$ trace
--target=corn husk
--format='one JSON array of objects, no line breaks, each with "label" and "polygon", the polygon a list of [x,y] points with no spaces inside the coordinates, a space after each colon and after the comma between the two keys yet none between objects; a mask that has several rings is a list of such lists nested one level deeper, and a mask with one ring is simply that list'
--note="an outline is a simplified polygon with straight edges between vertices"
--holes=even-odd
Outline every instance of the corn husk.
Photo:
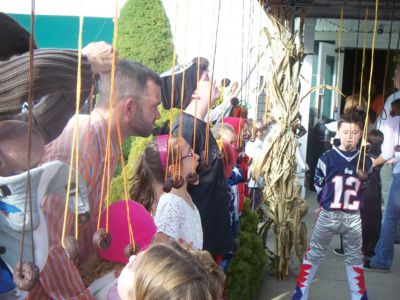
[{"label": "corn husk", "polygon": [[[267,145],[255,163],[254,171],[256,179],[260,174],[264,177],[266,185],[263,191],[264,201],[260,208],[262,215],[263,223],[260,228],[260,232],[264,239],[271,229],[275,236],[275,250],[273,254],[276,268],[276,276],[280,281],[288,275],[288,267],[290,259],[290,254],[293,246],[297,257],[301,260],[305,250],[307,233],[306,227],[302,219],[306,212],[307,206],[306,201],[300,198],[299,188],[296,182],[296,160],[295,155],[298,142],[292,128],[298,121],[298,113],[301,100],[299,94],[299,84],[300,70],[304,55],[302,42],[295,44],[295,35],[291,32],[292,24],[281,13],[269,15],[271,26],[264,30],[269,43],[272,60],[265,75],[266,79],[264,89],[274,108],[275,117],[277,121],[267,138]],[[300,37],[302,30],[303,22],[301,21]]]}]

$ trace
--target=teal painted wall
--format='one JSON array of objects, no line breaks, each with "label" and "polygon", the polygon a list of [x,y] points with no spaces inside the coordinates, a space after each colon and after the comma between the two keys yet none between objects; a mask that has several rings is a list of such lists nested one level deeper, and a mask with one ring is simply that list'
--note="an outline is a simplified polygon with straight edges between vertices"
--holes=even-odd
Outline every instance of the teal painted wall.
[{"label": "teal painted wall", "polygon": [[[79,16],[61,16],[35,15],[35,40],[39,48],[51,48],[74,49],[78,49],[79,20]],[[112,18],[84,17],[82,43],[84,46],[93,41],[105,41],[111,44],[112,40],[114,27]],[[16,14],[8,14],[16,20],[30,32],[30,15]]]}]

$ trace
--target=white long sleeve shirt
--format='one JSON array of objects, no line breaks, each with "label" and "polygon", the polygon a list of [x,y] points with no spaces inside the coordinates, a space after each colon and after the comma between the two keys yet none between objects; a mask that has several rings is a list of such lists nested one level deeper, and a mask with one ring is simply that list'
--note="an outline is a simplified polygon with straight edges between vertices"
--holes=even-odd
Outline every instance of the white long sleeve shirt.
[{"label": "white long sleeve shirt", "polygon": [[388,97],[384,106],[383,119],[382,116],[378,119],[378,128],[384,135],[384,141],[382,145],[382,152],[381,156],[386,160],[390,159],[394,156],[395,165],[394,163],[393,173],[400,173],[400,152],[394,152],[394,146],[400,143],[400,133],[399,129],[400,125],[400,116],[392,117],[390,114],[391,107],[391,103],[395,100],[400,99],[400,91],[397,91]]}]

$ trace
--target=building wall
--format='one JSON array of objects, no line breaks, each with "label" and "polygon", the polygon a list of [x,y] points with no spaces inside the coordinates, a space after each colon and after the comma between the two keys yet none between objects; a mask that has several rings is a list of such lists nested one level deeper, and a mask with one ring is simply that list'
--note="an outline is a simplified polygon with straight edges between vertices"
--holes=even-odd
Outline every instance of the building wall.
[{"label": "building wall", "polygon": [[[79,17],[75,16],[37,15],[35,19],[35,31],[34,35],[36,43],[39,48],[51,48],[74,49],[78,49],[79,21]],[[112,44],[113,32],[113,21],[111,18],[89,17],[84,17],[82,43],[84,46],[93,41],[105,41]],[[23,26],[30,31],[31,16],[26,14],[8,14],[13,18],[19,22]]]}]

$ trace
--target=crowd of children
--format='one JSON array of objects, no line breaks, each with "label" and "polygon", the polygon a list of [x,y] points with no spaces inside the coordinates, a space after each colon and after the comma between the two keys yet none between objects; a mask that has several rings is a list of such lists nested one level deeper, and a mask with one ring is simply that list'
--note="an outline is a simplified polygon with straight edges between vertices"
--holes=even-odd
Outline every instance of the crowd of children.
[{"label": "crowd of children", "polygon": [[[208,299],[219,300],[224,298],[225,273],[235,252],[235,240],[240,230],[240,216],[246,197],[250,196],[252,209],[258,209],[263,202],[261,190],[265,184],[261,178],[254,178],[250,167],[263,147],[262,139],[266,124],[251,125],[244,117],[224,117],[237,103],[237,83],[231,84],[224,78],[219,92],[209,76],[207,60],[198,58],[186,65],[180,65],[160,76],[143,65],[127,60],[119,60],[116,67],[116,96],[119,102],[115,107],[108,108],[111,80],[108,72],[111,49],[107,47],[108,68],[101,68],[100,94],[96,109],[88,115],[73,116],[61,134],[46,146],[40,132],[34,128],[29,132],[27,123],[20,121],[0,121],[0,179],[7,177],[17,180],[15,176],[48,161],[58,160],[71,163],[71,144],[75,120],[80,121],[79,139],[81,143],[79,155],[82,162],[78,169],[86,185],[75,200],[78,208],[88,202],[93,217],[79,218],[80,232],[76,227],[73,209],[66,209],[64,224],[60,219],[65,206],[61,195],[48,195],[41,201],[37,200],[34,205],[43,211],[48,229],[48,260],[32,282],[33,289],[29,289],[28,299],[141,299]],[[371,158],[378,159],[381,155],[380,147],[385,138],[380,130],[370,130],[368,134],[368,146],[360,143],[364,127],[365,107],[355,104],[359,97],[352,97],[346,102],[345,112],[337,122],[338,143],[319,158],[314,179],[320,210],[298,277],[293,299],[307,299],[311,282],[333,236],[341,233],[347,273],[352,299],[367,299],[363,268],[365,256],[374,258],[380,230],[382,201],[380,171]],[[117,140],[131,136],[149,136],[154,123],[159,117],[158,106],[161,102],[165,108],[182,105],[182,111],[167,134],[155,136],[138,159],[130,181],[130,199],[121,200],[101,209],[100,200],[105,193],[104,182],[112,179],[118,159]],[[14,220],[10,221],[9,215],[21,211],[9,197],[14,191],[1,184],[1,230],[12,232]],[[71,252],[64,251],[64,230],[76,247],[77,256],[72,259]],[[1,275],[10,277],[8,266],[0,259]],[[108,119],[110,115],[117,115],[115,109],[120,109],[121,117],[116,123]],[[14,277],[21,280],[26,279],[16,266],[12,266],[15,270]],[[92,243],[92,235],[104,229],[99,241]],[[31,146],[26,144],[27,136],[33,134]],[[106,139],[107,126],[111,133],[110,141]],[[108,163],[108,176],[101,177]],[[31,150],[31,156],[26,156],[26,147]],[[172,91],[176,96],[169,100]],[[11,283],[6,289],[14,288]],[[75,229],[76,240],[72,235]]]}]

